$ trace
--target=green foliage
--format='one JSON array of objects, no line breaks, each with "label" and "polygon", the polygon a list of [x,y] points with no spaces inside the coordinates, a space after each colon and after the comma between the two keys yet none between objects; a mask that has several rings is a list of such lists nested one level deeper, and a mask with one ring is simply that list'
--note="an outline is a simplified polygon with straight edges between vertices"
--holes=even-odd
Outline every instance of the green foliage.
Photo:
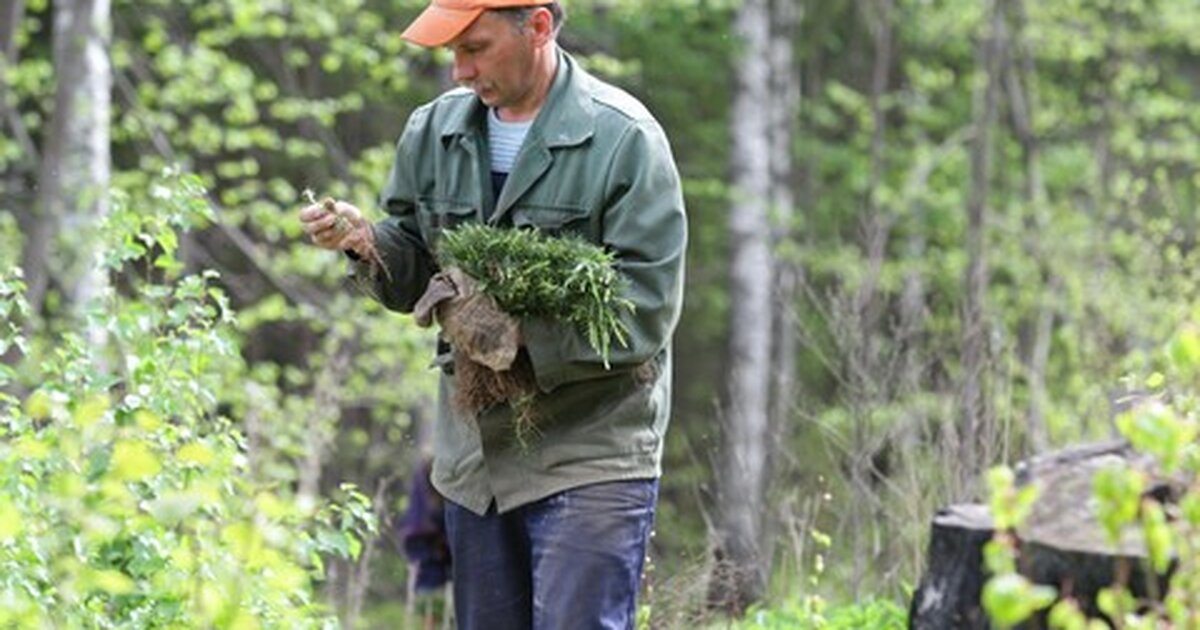
[{"label": "green foliage", "polygon": [[1138,471],[1120,468],[1107,468],[1096,472],[1093,482],[1093,493],[1097,500],[1097,517],[1109,538],[1110,542],[1115,543],[1120,540],[1122,529],[1136,520],[1145,483],[1144,475]]},{"label": "green foliage", "polygon": [[562,321],[575,327],[607,363],[613,341],[624,345],[627,328],[620,318],[623,312],[633,312],[633,303],[620,295],[625,286],[615,266],[615,254],[575,236],[554,237],[534,230],[496,228],[481,224],[469,223],[444,233],[438,247],[437,256],[442,267],[457,266],[480,283],[481,290],[493,297],[501,309],[515,317],[542,317]]},{"label": "green foliage", "polygon": [[[333,0],[305,3],[179,0],[118,1],[113,4],[113,169],[127,223],[148,222],[104,252],[129,261],[122,273],[169,279],[170,295],[152,304],[128,302],[101,327],[144,325],[175,341],[158,345],[125,335],[140,363],[109,355],[113,373],[140,372],[156,387],[180,387],[178,407],[215,399],[246,445],[249,477],[285,488],[298,484],[303,466],[327,493],[349,478],[371,488],[407,467],[435,392],[428,333],[340,290],[341,260],[305,245],[293,212],[299,189],[310,187],[369,209],[408,111],[442,89],[447,54],[428,55],[402,43],[395,29],[422,8],[424,1]],[[936,443],[955,419],[965,264],[964,231],[974,90],[982,78],[977,49],[988,14],[982,3],[897,0],[888,16],[869,4],[806,2],[795,42],[804,80],[796,143],[796,217],[779,230],[778,254],[804,268],[805,292],[793,311],[803,338],[792,437],[782,444],[785,483],[826,476],[838,501],[855,498],[820,526],[838,532],[827,580],[852,592],[882,582],[894,591],[918,569],[929,514],[946,496],[947,464]],[[1159,376],[1120,384],[1170,398],[1165,411],[1132,412],[1121,420],[1132,439],[1182,471],[1191,470],[1194,405],[1181,395],[1200,375],[1196,327],[1176,335],[1167,361],[1149,352],[1185,315],[1200,286],[1200,196],[1195,35],[1200,13],[1193,2],[1024,2],[1023,30],[1011,19],[1012,69],[1028,67],[1005,81],[1029,88],[1035,155],[1012,128],[1011,95],[1002,98],[989,200],[987,328],[992,382],[986,400],[1016,457],[1029,445],[1026,419],[1043,414],[1053,443],[1104,433],[1114,386],[1129,371]],[[728,306],[725,272],[730,65],[739,44],[730,26],[738,3],[725,0],[572,2],[563,45],[646,102],[668,132],[684,178],[690,221],[687,302],[677,339],[675,420],[667,444],[659,545],[664,573],[707,547],[697,488],[709,481],[706,453],[717,439],[711,420]],[[15,33],[17,64],[3,67],[4,130],[0,140],[0,270],[18,261],[25,219],[34,207],[38,152],[53,105],[52,2],[30,0]],[[178,163],[205,184],[213,215],[196,222],[216,226],[172,253],[135,235],[165,233],[149,184],[166,165]],[[19,340],[36,360],[0,368],[0,386],[36,385],[43,362],[77,384],[57,335]],[[199,340],[224,354],[189,365],[188,335],[203,333],[201,319],[183,317],[195,305],[240,316]],[[1114,479],[1104,500],[1114,532],[1138,526],[1147,516]],[[872,115],[874,36],[894,26],[878,120]],[[837,472],[877,454],[891,454],[877,486]],[[223,272],[180,288],[184,266],[199,261]],[[371,597],[401,600],[403,578],[374,582]],[[7,286],[0,323],[9,332],[23,317]],[[1027,157],[1040,168],[1042,196],[1027,197]],[[864,239],[868,209],[887,227],[878,244]],[[899,307],[915,295],[919,318],[898,319]],[[1200,515],[1200,500],[1188,496],[1179,511]],[[217,290],[227,302],[191,296]],[[382,572],[403,574],[394,557]]]},{"label": "green foliage", "polygon": [[[439,89],[433,68],[411,66],[418,49],[404,44],[394,29],[420,7],[367,0],[332,0],[310,3],[120,0],[112,4],[111,54],[113,64],[112,164],[118,214],[110,225],[125,236],[106,240],[103,256],[129,261],[113,278],[123,292],[126,278],[179,279],[184,270],[202,265],[221,269],[221,276],[187,280],[187,291],[218,291],[228,312],[240,313],[219,326],[222,333],[191,342],[222,350],[221,361],[201,355],[191,367],[176,344],[155,344],[150,333],[132,340],[133,348],[112,347],[107,354],[147,357],[128,367],[124,356],[107,356],[111,366],[157,376],[153,387],[178,386],[178,399],[204,395],[238,432],[244,463],[239,475],[281,491],[305,485],[307,493],[333,495],[342,481],[393,489],[379,496],[380,508],[404,509],[392,496],[420,450],[412,447],[436,394],[436,373],[427,370],[433,335],[342,288],[343,268],[335,254],[315,251],[303,238],[295,213],[300,190],[310,186],[370,210],[408,111]],[[12,233],[34,209],[37,157],[7,125],[18,119],[35,147],[44,142],[55,82],[50,49],[53,6],[29,1],[17,34],[18,64],[4,68],[3,98],[8,112],[0,138],[0,262],[17,262],[22,242]],[[368,575],[364,563],[397,579],[377,582],[372,597],[400,599],[404,592],[404,566],[397,554],[363,554],[358,560],[329,558],[330,576]],[[112,304],[108,324],[163,326],[158,315],[173,307],[182,318],[187,308],[133,300]],[[0,362],[0,372],[28,384],[39,378],[34,367],[59,347],[58,337],[40,333],[26,341],[32,359],[13,369]],[[208,215],[192,217],[199,231],[173,243],[164,207],[176,201],[194,204]],[[155,191],[155,179],[166,166],[194,175],[204,195],[183,195],[183,183]],[[322,541],[330,549],[348,547],[334,538]],[[332,584],[329,592],[347,592],[346,584]],[[176,200],[154,198],[163,191],[177,195]],[[162,239],[151,246],[142,233]]]},{"label": "green foliage", "polygon": [[987,477],[989,490],[990,506],[994,527],[999,530],[1008,530],[1014,528],[1028,516],[1038,496],[1037,486],[1030,485],[1020,488],[1015,486],[1015,475],[1009,467],[999,466],[989,470]]},{"label": "green foliage", "polygon": [[1013,533],[1028,515],[1037,496],[1036,485],[1017,489],[1012,471],[1007,466],[997,466],[988,472],[990,504],[997,533],[993,540],[986,544],[984,550],[984,563],[992,577],[987,581],[981,593],[981,603],[984,610],[999,628],[1011,628],[1023,622],[1036,612],[1046,608],[1054,602],[1057,594],[1054,588],[1032,583],[1017,571],[1017,542]]},{"label": "green foliage", "polygon": [[988,580],[981,594],[981,603],[991,620],[1001,629],[1011,628],[1028,619],[1032,614],[1049,606],[1055,601],[1056,590],[1050,587],[1032,584],[1029,580],[1014,572],[997,575]]},{"label": "green foliage", "polygon": [[742,630],[783,630],[787,629],[808,630],[900,630],[907,627],[907,611],[900,605],[891,600],[869,599],[862,602],[835,607],[827,610],[819,610],[801,601],[790,601],[777,608],[754,608],[748,611],[744,619],[732,627]]},{"label": "green foliage", "polygon": [[[1182,325],[1179,332],[1165,343],[1155,362],[1162,370],[1147,378],[1161,391],[1151,400],[1140,403],[1117,420],[1118,429],[1136,450],[1152,458],[1159,472],[1180,483],[1185,492],[1176,505],[1164,505],[1146,493],[1147,475],[1143,471],[1120,467],[1105,468],[1095,473],[1092,496],[1098,520],[1114,545],[1140,539],[1145,546],[1145,575],[1170,577],[1161,604],[1136,599],[1124,582],[1101,589],[1095,602],[1098,609],[1119,628],[1193,627],[1200,612],[1200,537],[1200,487],[1195,483],[1200,473],[1200,460],[1196,453],[1195,419],[1200,403],[1193,375],[1200,366],[1200,355],[1184,351],[1195,328],[1195,322]],[[1006,532],[1001,530],[986,550],[993,575],[983,590],[984,605],[992,619],[1003,628],[1019,623],[1054,600],[1053,589],[1030,584],[1016,572],[1015,548]],[[1085,630],[1110,627],[1105,621],[1087,618],[1073,601],[1063,600],[1052,607],[1046,619],[1052,629]],[[992,503],[1014,496],[1010,486],[1002,481],[992,488]]]},{"label": "green foliage", "polygon": [[[247,476],[246,439],[216,408],[223,373],[238,362],[231,309],[223,292],[212,284],[216,274],[207,272],[162,281],[130,274],[125,291],[111,290],[88,308],[90,330],[102,325],[116,354],[77,334],[66,334],[38,365],[28,356],[16,371],[38,385],[23,398],[0,393],[0,615],[2,627],[116,628],[121,627],[329,627],[333,622],[313,591],[324,554],[353,558],[375,527],[368,500],[347,486],[336,504],[301,500]],[[207,214],[196,180],[169,174],[144,195],[122,194],[102,230],[107,242],[104,265],[114,273],[131,272],[132,263],[147,259],[167,274],[176,275],[180,266],[173,261],[179,230]],[[0,295],[6,313],[22,313],[20,276],[0,276]],[[18,343],[16,327],[1,332],[5,345]],[[134,207],[131,198],[151,200]]]},{"label": "green foliage", "polygon": [[[1200,429],[1195,418],[1188,417],[1169,406],[1152,402],[1140,406],[1135,410],[1121,414],[1116,421],[1117,428],[1137,450],[1153,454],[1166,473],[1174,473],[1178,471],[1185,457],[1196,457],[1195,439]],[[1177,344],[1172,342],[1172,355]]]}]

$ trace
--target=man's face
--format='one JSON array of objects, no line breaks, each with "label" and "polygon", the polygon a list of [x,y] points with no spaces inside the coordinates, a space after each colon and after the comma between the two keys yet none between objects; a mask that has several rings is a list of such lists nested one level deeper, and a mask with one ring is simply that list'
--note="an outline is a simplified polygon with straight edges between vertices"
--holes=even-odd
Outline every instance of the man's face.
[{"label": "man's face", "polygon": [[486,106],[497,108],[507,108],[521,105],[528,98],[534,86],[532,67],[534,44],[531,30],[521,28],[509,18],[487,10],[466,31],[447,45],[454,55],[452,76],[454,81],[473,90]]}]

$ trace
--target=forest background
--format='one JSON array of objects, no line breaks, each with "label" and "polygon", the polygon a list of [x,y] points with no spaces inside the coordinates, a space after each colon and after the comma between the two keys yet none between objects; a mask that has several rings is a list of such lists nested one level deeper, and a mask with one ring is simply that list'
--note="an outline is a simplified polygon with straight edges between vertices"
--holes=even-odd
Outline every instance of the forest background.
[{"label": "forest background", "polygon": [[[654,627],[672,627],[763,602],[815,615],[824,603],[880,601],[900,611],[920,575],[931,513],[949,501],[980,498],[980,472],[1059,445],[1113,434],[1112,417],[1139,392],[1153,352],[1196,314],[1200,141],[1200,3],[1159,0],[859,0],[570,0],[561,44],[593,72],[640,97],[667,129],[684,180],[691,234],[684,315],[677,336],[674,410],[643,616]],[[396,627],[439,605],[437,596],[416,597],[399,543],[399,522],[425,451],[435,393],[430,334],[346,286],[342,261],[305,243],[296,216],[305,188],[373,209],[398,133],[411,110],[449,87],[446,55],[403,45],[397,33],[424,5],[423,0],[244,1],[0,0],[0,296],[3,300],[0,469],[0,618],[33,623],[98,618],[201,620],[210,625],[309,623],[330,611],[348,627]]]}]

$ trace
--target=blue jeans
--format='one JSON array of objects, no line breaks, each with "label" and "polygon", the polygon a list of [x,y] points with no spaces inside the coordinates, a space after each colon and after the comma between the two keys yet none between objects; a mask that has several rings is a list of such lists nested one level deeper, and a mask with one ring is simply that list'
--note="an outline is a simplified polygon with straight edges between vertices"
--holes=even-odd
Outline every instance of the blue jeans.
[{"label": "blue jeans", "polygon": [[658,489],[657,479],[598,483],[571,489],[498,515],[493,506],[483,517],[447,500],[445,515],[452,560],[454,604],[458,630],[548,630],[603,629],[630,630],[635,627],[637,598]]}]

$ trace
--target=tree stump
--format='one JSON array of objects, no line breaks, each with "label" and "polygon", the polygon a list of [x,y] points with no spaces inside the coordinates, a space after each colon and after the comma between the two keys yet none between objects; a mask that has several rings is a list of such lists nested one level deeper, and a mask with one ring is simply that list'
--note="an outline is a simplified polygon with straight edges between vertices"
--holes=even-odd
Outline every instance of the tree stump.
[{"label": "tree stump", "polygon": [[[1134,452],[1125,442],[1111,442],[1077,447],[1033,458],[1015,466],[1018,485],[1037,484],[1041,491],[1026,522],[1016,532],[1020,547],[1018,567],[1022,574],[1036,583],[1054,586],[1061,597],[1073,597],[1090,616],[1100,616],[1094,601],[1100,589],[1118,583],[1126,584],[1135,597],[1160,600],[1165,594],[1170,572],[1165,576],[1154,575],[1148,569],[1145,545],[1138,530],[1129,529],[1117,544],[1111,544],[1096,516],[1091,483],[1095,472],[1108,467],[1125,466],[1142,470],[1150,480],[1147,493],[1160,501],[1170,503],[1182,496],[1183,486],[1179,480],[1166,478],[1158,471],[1152,459]],[[910,605],[909,627],[915,630],[990,629],[980,602],[981,589],[988,578],[982,559],[982,550],[994,532],[989,508],[979,504],[962,504],[940,510],[933,520],[926,571]],[[1043,618],[1036,618],[1024,627],[1044,628]]]},{"label": "tree stump", "polygon": [[961,504],[942,509],[934,516],[928,555],[927,572],[914,596],[910,609],[909,627],[915,630],[934,630],[956,628],[987,628],[986,616],[980,605],[980,593],[986,578],[982,558],[983,547],[992,537],[994,532],[990,513],[987,507],[979,504]]}]

